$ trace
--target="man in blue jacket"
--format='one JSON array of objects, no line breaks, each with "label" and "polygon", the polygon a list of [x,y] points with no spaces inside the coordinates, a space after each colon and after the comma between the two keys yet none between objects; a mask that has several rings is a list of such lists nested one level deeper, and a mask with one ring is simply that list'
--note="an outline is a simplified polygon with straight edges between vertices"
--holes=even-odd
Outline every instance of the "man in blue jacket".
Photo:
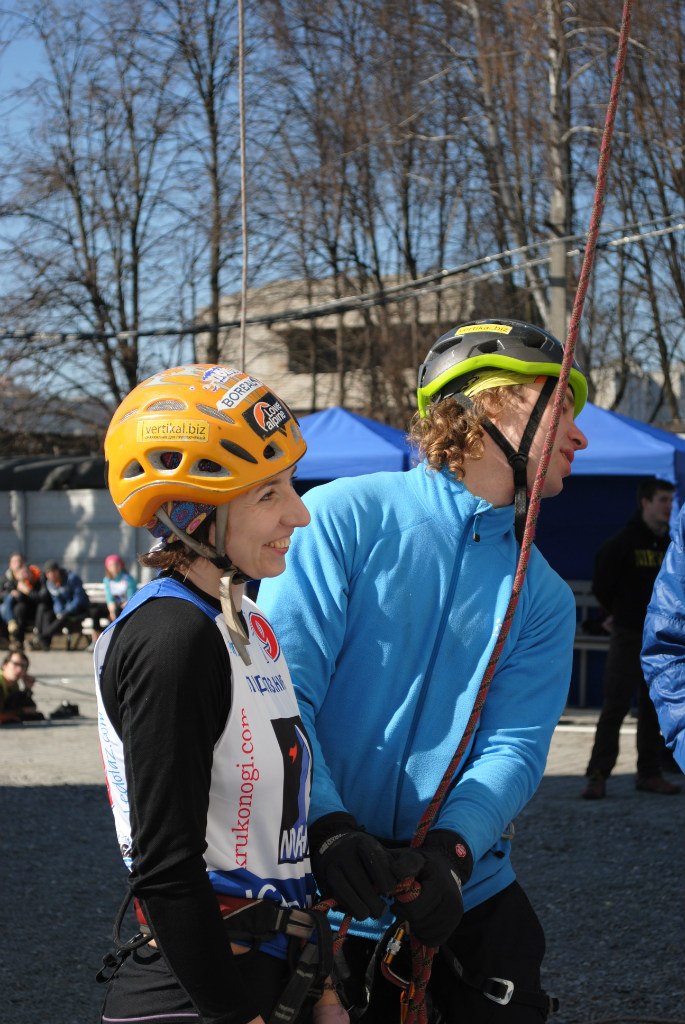
[{"label": "man in blue jacket", "polygon": [[[383,473],[336,481],[306,494],[312,520],[308,537],[297,538],[284,576],[261,586],[260,599],[277,630],[287,657],[315,759],[309,834],[312,863],[321,891],[356,919],[343,948],[349,971],[348,999],[363,1005],[364,973],[376,943],[396,915],[419,941],[446,952],[434,962],[431,994],[446,1019],[478,1024],[494,1019],[533,1024],[545,1019],[551,1005],[539,982],[545,935],[510,866],[511,822],[535,793],[542,776],[553,731],[567,699],[576,613],[572,594],[534,547],[520,600],[475,733],[422,847],[414,871],[422,892],[412,903],[393,903],[398,849],[406,848],[462,737],[510,598],[529,492],[542,452],[563,354],[562,344],[542,329],[516,321],[493,319],[456,327],[435,343],[419,371],[419,410],[411,434],[425,461],[407,473]],[[573,420],[587,398],[587,381],[574,363],[543,494],[559,494],[577,451],[588,444]],[[398,1021],[396,988],[381,982],[374,986],[364,1021]]]},{"label": "man in blue jacket", "polygon": [[37,638],[32,646],[49,651],[53,636],[69,622],[84,616],[89,612],[90,602],[79,575],[73,571],[62,568],[56,560],[49,560],[44,567],[44,584],[39,599],[39,608],[36,618]]},{"label": "man in blue jacket", "polygon": [[685,504],[680,511],[674,538],[667,551],[656,580],[645,619],[642,656],[642,667],[665,741],[681,770],[685,772]]}]

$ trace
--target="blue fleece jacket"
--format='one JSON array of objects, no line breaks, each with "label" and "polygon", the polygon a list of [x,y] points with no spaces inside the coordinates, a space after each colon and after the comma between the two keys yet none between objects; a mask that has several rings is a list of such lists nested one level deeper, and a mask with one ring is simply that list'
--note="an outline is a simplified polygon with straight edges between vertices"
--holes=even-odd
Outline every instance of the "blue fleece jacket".
[{"label": "blue fleece jacket", "polygon": [[[284,575],[261,584],[260,601],[283,646],[315,755],[310,822],[334,811],[349,811],[368,831],[386,840],[409,841],[462,737],[510,598],[519,551],[513,534],[513,506],[495,509],[445,473],[429,473],[423,464],[406,473],[385,473],[340,480],[312,490],[306,496],[313,524],[296,534]],[[552,734],[568,695],[576,612],[572,593],[533,547],[526,581],[476,732],[433,826],[461,833],[473,853],[475,868],[463,896],[467,910],[495,894],[513,881],[509,840],[501,835],[534,794],[543,773]],[[378,934],[378,923],[368,922],[357,933]]]},{"label": "blue fleece jacket", "polygon": [[642,668],[667,746],[671,749],[679,766],[685,772],[685,505],[680,512],[674,538],[665,556],[654,586],[644,625]]}]

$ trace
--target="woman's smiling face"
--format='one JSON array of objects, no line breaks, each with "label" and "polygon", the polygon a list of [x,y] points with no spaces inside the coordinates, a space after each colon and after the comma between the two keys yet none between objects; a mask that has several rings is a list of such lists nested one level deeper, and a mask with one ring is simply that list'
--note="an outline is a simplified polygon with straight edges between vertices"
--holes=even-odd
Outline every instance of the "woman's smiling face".
[{"label": "woman's smiling face", "polygon": [[257,580],[281,575],[285,568],[285,558],[294,529],[309,524],[310,516],[301,499],[294,490],[293,483],[295,468],[291,467],[261,484],[233,499],[229,504],[226,537],[226,551],[230,559],[249,578]]}]

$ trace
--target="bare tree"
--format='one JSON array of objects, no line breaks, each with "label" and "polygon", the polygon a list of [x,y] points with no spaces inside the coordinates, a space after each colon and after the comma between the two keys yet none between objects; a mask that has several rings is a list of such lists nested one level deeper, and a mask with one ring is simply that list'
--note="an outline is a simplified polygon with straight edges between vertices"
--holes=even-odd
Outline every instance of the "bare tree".
[{"label": "bare tree", "polygon": [[14,286],[4,297],[6,316],[17,326],[34,334],[26,346],[14,348],[15,370],[27,366],[33,380],[39,371],[44,389],[89,397],[105,406],[120,400],[155,356],[151,350],[143,357],[138,336],[146,317],[164,310],[173,291],[173,191],[174,143],[171,131],[180,111],[167,90],[172,65],[156,65],[153,76],[141,42],[149,13],[143,4],[132,0],[94,17],[87,8],[66,14],[50,2],[34,10],[32,25],[45,51],[45,73],[30,86],[37,120],[33,133],[11,141],[3,168],[4,182],[2,260]]},{"label": "bare tree", "polygon": [[217,361],[219,354],[218,328],[222,294],[223,272],[228,262],[240,256],[239,117],[237,99],[238,43],[236,8],[220,0],[154,0],[163,17],[157,38],[161,52],[175,49],[187,108],[180,124],[179,147],[182,157],[182,168],[193,207],[186,207],[187,215],[199,224],[203,235],[207,270],[203,276],[207,297],[205,317],[210,327],[204,354],[209,361]]}]

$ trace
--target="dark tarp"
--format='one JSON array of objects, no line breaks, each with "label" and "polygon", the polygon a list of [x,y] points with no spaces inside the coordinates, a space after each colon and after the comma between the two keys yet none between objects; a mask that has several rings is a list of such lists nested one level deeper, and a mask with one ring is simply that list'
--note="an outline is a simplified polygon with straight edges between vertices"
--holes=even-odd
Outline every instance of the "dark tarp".
[{"label": "dark tarp", "polygon": [[105,487],[104,457],[59,456],[32,456],[0,459],[0,490],[35,491],[83,489],[96,489]]},{"label": "dark tarp", "polygon": [[685,499],[685,440],[674,434],[588,403],[578,417],[578,424],[589,439],[588,449],[576,454],[571,477],[565,481],[562,495],[542,502],[536,537],[537,545],[556,570],[566,579],[591,579],[595,553],[601,544],[624,525],[637,509],[636,489],[642,477],[655,476],[675,484],[677,488],[674,516]]}]

